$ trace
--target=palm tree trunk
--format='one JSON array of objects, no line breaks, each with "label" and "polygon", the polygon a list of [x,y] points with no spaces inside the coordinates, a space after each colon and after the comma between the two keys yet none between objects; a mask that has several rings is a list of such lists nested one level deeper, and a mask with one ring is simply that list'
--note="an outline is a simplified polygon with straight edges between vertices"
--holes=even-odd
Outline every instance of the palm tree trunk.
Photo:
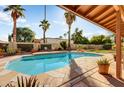
[{"label": "palm tree trunk", "polygon": [[44,31],[43,36],[43,43],[47,43],[45,41],[45,32],[47,31]]},{"label": "palm tree trunk", "polygon": [[16,18],[13,18],[14,27],[13,28],[13,42],[16,42]]},{"label": "palm tree trunk", "polygon": [[69,25],[68,37],[68,50],[70,51],[71,50],[70,39],[70,35],[71,25]]}]

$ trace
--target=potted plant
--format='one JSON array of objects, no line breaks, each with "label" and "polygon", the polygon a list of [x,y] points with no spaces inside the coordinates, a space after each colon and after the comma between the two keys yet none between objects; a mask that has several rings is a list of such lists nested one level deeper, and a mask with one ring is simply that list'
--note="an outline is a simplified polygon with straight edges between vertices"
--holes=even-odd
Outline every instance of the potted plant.
[{"label": "potted plant", "polygon": [[33,49],[30,51],[33,53],[37,52],[37,50]]},{"label": "potted plant", "polygon": [[99,68],[98,72],[101,74],[108,74],[110,64],[108,59],[107,58],[104,58],[97,60],[97,63]]}]

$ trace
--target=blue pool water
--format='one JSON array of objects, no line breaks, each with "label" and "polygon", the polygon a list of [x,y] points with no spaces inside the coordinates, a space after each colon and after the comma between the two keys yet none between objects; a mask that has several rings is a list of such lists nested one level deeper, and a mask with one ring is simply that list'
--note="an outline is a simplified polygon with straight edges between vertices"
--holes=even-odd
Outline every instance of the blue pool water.
[{"label": "blue pool water", "polygon": [[70,64],[71,63],[70,60],[75,58],[82,57],[92,57],[101,56],[97,54],[88,53],[74,52],[66,52],[64,53],[59,53],[49,54],[45,54],[30,56],[25,56],[21,58],[11,61],[13,62],[9,62],[9,63],[6,67],[6,69],[14,71],[24,73],[22,74],[35,75],[40,74],[46,72],[60,68],[64,67],[65,66]]}]

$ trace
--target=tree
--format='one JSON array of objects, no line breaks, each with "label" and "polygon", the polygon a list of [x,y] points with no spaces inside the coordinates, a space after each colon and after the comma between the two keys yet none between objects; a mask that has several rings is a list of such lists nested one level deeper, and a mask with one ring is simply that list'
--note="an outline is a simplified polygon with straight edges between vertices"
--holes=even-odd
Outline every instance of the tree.
[{"label": "tree", "polygon": [[67,33],[64,33],[63,35],[65,38],[66,40]]},{"label": "tree", "polygon": [[39,27],[42,27],[43,31],[43,42],[46,43],[45,36],[46,31],[49,29],[50,23],[46,20],[42,20],[44,21],[40,21],[40,23]]},{"label": "tree", "polygon": [[20,6],[22,5],[11,5],[7,6],[5,9],[4,7],[4,12],[10,12],[11,14],[11,16],[13,20],[13,42],[16,42],[16,23],[18,22],[16,22],[19,17],[24,17],[24,13],[23,12],[25,9]]},{"label": "tree", "polygon": [[[34,32],[30,29],[26,27],[22,28],[23,27],[19,27],[15,30],[17,31],[16,35],[17,37],[16,38],[17,42],[32,42],[34,40],[35,36]],[[11,40],[12,35],[9,35],[8,37],[10,42]]]},{"label": "tree", "polygon": [[109,36],[101,35],[96,35],[98,36],[93,36],[90,41],[91,44],[101,44],[112,43],[112,41],[110,37]]},{"label": "tree", "polygon": [[82,34],[83,30],[78,30],[80,29],[76,28],[74,33],[72,35],[72,40],[73,40],[75,44],[88,44],[89,42],[89,40],[85,37],[82,36]]},{"label": "tree", "polygon": [[88,38],[84,37],[82,37],[81,45],[82,44],[89,44],[89,42]]},{"label": "tree", "polygon": [[67,47],[66,41],[62,41],[61,43],[60,41],[60,45],[65,51]]},{"label": "tree", "polygon": [[71,27],[72,23],[76,20],[76,16],[70,12],[65,12],[65,15],[64,13],[66,20],[66,24],[67,22],[69,30],[68,33],[68,49],[70,50],[71,49],[70,42],[70,35]]},{"label": "tree", "polygon": [[60,36],[58,37],[61,39],[64,37]]}]

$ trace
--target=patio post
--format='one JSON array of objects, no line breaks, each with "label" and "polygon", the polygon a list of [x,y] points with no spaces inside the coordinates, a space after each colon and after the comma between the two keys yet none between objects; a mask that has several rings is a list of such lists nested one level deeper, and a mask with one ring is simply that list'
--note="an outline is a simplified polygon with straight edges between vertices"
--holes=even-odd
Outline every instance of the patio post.
[{"label": "patio post", "polygon": [[120,11],[115,12],[117,13],[116,20],[116,76],[117,78],[121,78],[122,74],[122,70],[121,59],[121,24],[122,18],[121,20],[121,15]]}]

